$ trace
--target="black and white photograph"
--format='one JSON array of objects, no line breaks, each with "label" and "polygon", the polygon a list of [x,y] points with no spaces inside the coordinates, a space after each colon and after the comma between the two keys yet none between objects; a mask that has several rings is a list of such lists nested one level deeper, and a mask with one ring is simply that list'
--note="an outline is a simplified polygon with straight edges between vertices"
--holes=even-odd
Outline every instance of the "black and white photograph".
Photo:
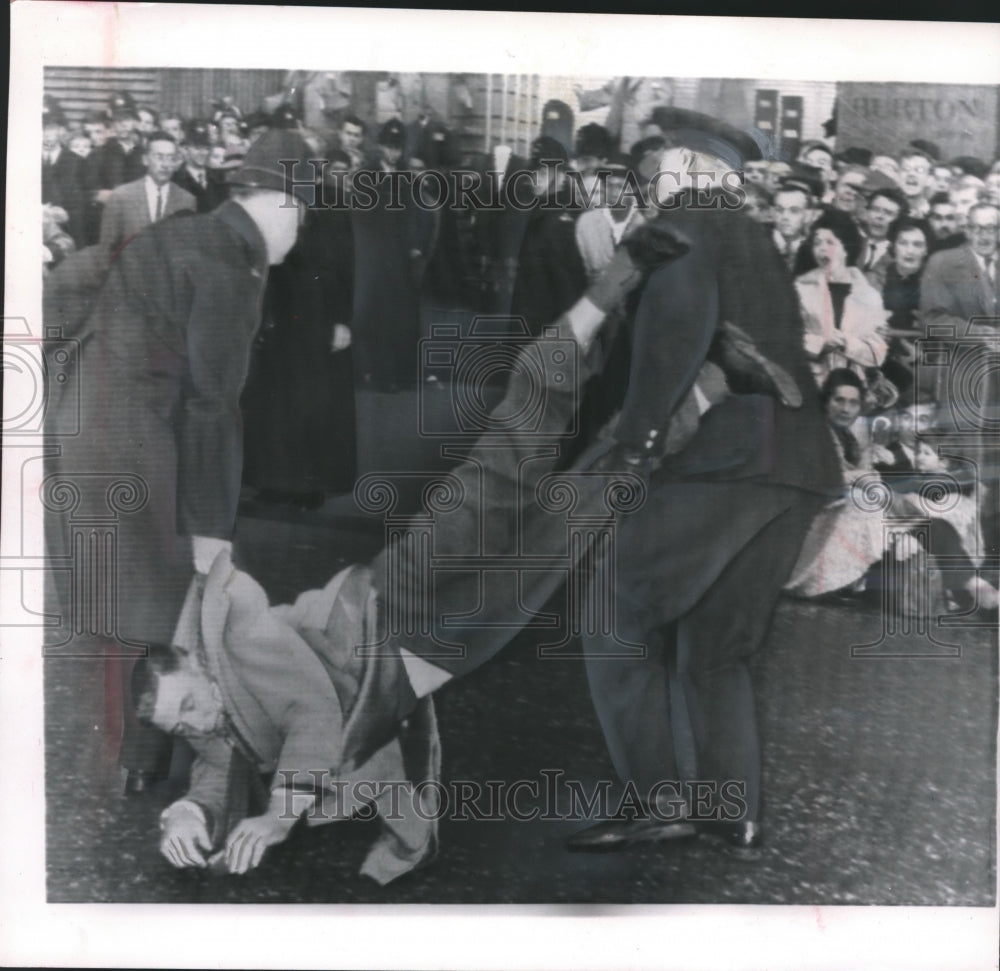
[{"label": "black and white photograph", "polygon": [[[12,934],[3,963],[97,966],[618,967],[996,968],[998,653],[1000,595],[1000,30],[996,25],[55,2],[15,6],[7,190],[0,650],[4,779],[2,907]],[[326,914],[321,951],[302,946],[318,928],[303,915]]]}]

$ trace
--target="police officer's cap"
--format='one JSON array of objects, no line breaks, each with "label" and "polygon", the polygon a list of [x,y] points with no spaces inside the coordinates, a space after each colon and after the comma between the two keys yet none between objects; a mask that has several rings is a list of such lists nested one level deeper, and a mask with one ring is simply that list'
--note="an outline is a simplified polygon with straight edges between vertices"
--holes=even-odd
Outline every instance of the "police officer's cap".
[{"label": "police officer's cap", "polygon": [[[305,179],[309,170],[309,164],[294,166],[295,162],[305,162],[314,154],[305,141],[297,132],[281,129],[271,129],[262,134],[249,148],[240,166],[227,174],[227,182],[234,184],[294,194],[308,205],[314,203],[314,183],[292,184],[295,175],[294,182]],[[288,162],[287,166],[281,165],[282,161]]]},{"label": "police officer's cap", "polygon": [[382,126],[377,137],[377,144],[391,148],[403,148],[405,141],[405,128],[400,120],[391,119]]},{"label": "police officer's cap", "polygon": [[651,120],[664,133],[669,145],[680,146],[718,158],[734,169],[741,169],[745,162],[760,160],[764,157],[760,147],[750,134],[722,120],[691,110],[667,106],[659,106],[652,111]]}]

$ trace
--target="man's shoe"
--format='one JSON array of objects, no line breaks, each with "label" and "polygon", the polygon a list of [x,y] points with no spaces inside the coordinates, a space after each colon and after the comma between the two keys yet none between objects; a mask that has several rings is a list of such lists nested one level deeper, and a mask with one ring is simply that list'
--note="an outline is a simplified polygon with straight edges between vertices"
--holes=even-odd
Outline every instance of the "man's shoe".
[{"label": "man's shoe", "polygon": [[720,843],[731,855],[744,860],[754,860],[760,857],[763,844],[761,824],[755,821],[746,820],[737,822],[719,821],[700,823],[700,835],[704,838]]},{"label": "man's shoe", "polygon": [[124,790],[125,796],[132,796],[147,795],[156,784],[163,781],[163,777],[153,772],[142,770],[128,770]]},{"label": "man's shoe", "polygon": [[609,819],[590,826],[570,836],[565,843],[566,850],[575,851],[603,852],[621,850],[632,844],[643,842],[654,842],[690,838],[698,835],[695,825],[685,820],[667,821],[654,818]]}]

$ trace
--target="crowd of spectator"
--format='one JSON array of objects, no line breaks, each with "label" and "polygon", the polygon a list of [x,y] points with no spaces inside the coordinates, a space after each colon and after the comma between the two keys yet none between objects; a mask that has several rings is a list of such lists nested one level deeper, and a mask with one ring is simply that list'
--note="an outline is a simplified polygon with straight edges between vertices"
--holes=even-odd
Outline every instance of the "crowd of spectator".
[{"label": "crowd of spectator", "polygon": [[[239,165],[251,143],[270,127],[296,128],[326,161],[326,182],[349,199],[358,172],[472,171],[477,177],[475,192],[457,198],[454,181],[410,183],[401,196],[375,181],[375,206],[311,209],[295,250],[269,279],[264,321],[245,398],[249,422],[245,479],[273,499],[313,504],[353,482],[353,395],[359,389],[391,394],[421,381],[417,345],[430,320],[473,314],[513,315],[532,337],[578,299],[650,203],[646,187],[667,142],[656,112],[637,123],[635,144],[621,147],[603,126],[588,123],[567,139],[564,111],[556,128],[542,127],[526,158],[499,144],[480,154],[463,153],[441,119],[391,120],[376,128],[346,106],[330,121],[331,141],[306,128],[292,105],[247,115],[228,97],[216,102],[209,117],[194,120],[139,104],[117,92],[103,110],[69,125],[57,103],[47,98],[43,115],[42,174],[44,265],[51,268],[75,248],[100,246],[107,261],[147,224],[176,213],[211,211],[227,197],[226,171]],[[873,422],[897,441],[900,422],[920,403],[935,405],[936,421],[946,428],[950,393],[939,369],[919,368],[918,341],[930,336],[998,338],[998,239],[1000,235],[1000,162],[970,157],[946,158],[935,144],[919,138],[890,154],[853,146],[840,151],[823,141],[806,142],[795,158],[747,163],[740,198],[747,213],[763,227],[762,242],[779,254],[799,296],[807,352],[827,406],[845,396],[858,402],[851,422],[830,419],[847,470],[915,462],[913,442],[895,451],[872,439]],[[605,368],[586,390],[584,437],[612,415],[628,376],[628,334],[610,328],[601,351]],[[978,493],[981,546],[965,535],[974,555],[998,552],[996,474],[987,443],[980,443]],[[980,388],[978,401],[996,412],[999,393],[994,375]],[[864,449],[879,447],[881,462],[866,463],[846,444],[845,432]],[[819,589],[799,576],[799,590]]]}]

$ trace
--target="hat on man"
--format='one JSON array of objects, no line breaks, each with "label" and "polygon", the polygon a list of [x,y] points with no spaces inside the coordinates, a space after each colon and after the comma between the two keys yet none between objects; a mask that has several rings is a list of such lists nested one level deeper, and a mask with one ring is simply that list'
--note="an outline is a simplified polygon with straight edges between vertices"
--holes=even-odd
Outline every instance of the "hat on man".
[{"label": "hat on man", "polygon": [[60,103],[51,95],[47,94],[43,96],[42,117],[43,128],[46,125],[59,125],[61,126],[65,124],[65,116]]},{"label": "hat on man", "polygon": [[864,192],[869,195],[881,190],[893,190],[898,191],[898,183],[887,174],[877,169],[870,169],[867,173],[863,189]]},{"label": "hat on man", "polygon": [[977,157],[969,156],[961,156],[951,160],[948,164],[961,170],[964,174],[973,176],[984,180],[989,171],[989,164]]},{"label": "hat on man", "polygon": [[533,171],[539,169],[546,163],[554,163],[565,164],[568,160],[568,152],[562,143],[557,139],[547,135],[543,135],[534,139],[531,145],[531,150],[528,168]]},{"label": "hat on man", "polygon": [[136,107],[136,103],[132,95],[125,91],[116,91],[111,94],[108,100],[108,111],[113,117],[116,112],[123,110],[131,111],[134,118]]},{"label": "hat on man", "polygon": [[854,166],[866,167],[870,165],[874,153],[869,149],[861,147],[852,146],[834,155],[834,160]]},{"label": "hat on man", "polygon": [[391,119],[383,125],[378,134],[377,139],[377,144],[390,148],[402,149],[404,147],[406,136],[405,128],[402,122],[397,119]]},{"label": "hat on man", "polygon": [[193,121],[187,127],[185,133],[185,142],[190,145],[195,146],[207,147],[211,145],[211,140],[208,128],[204,122],[198,121]]},{"label": "hat on man", "polygon": [[296,129],[300,126],[301,114],[291,105],[285,103],[280,105],[268,116],[261,112],[257,112],[247,118],[246,124],[248,128],[261,127],[268,127],[286,129]]},{"label": "hat on man", "polygon": [[575,143],[575,157],[590,156],[600,159],[610,157],[614,150],[614,145],[610,134],[604,126],[594,123],[590,123],[583,126],[577,131]]},{"label": "hat on man", "polygon": [[918,138],[910,141],[909,146],[928,156],[933,163],[941,159],[941,149],[936,143],[923,139]]},{"label": "hat on man", "polygon": [[120,106],[112,109],[110,113],[111,120],[114,121],[129,119],[138,121],[138,116],[137,112],[134,108],[126,106]]},{"label": "hat on man", "polygon": [[814,199],[821,199],[824,193],[824,185],[819,169],[804,163],[795,162],[790,164],[791,172],[780,179],[777,191],[792,189],[801,190]]},{"label": "hat on man", "polygon": [[[306,160],[312,153],[304,139],[296,132],[280,129],[271,129],[261,135],[248,149],[241,165],[227,174],[226,179],[228,183],[271,190],[293,194],[310,206],[315,200],[315,184],[310,182],[299,183],[300,175],[296,172],[294,163]],[[289,188],[289,183],[294,174],[296,183]],[[287,166],[280,164],[287,161]]]},{"label": "hat on man", "polygon": [[667,106],[659,106],[652,111],[651,119],[664,133],[669,145],[680,146],[718,158],[735,170],[742,169],[745,162],[761,160],[764,156],[761,148],[750,134],[722,120],[691,110]]}]

